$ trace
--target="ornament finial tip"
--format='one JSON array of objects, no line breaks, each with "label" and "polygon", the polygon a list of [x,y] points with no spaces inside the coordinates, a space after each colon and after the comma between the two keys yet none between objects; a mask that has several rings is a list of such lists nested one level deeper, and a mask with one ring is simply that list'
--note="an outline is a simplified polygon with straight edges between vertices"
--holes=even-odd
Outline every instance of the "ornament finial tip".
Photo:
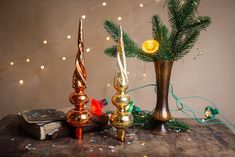
[{"label": "ornament finial tip", "polygon": [[120,24],[119,26],[119,39],[122,40],[123,32],[122,26]]},{"label": "ornament finial tip", "polygon": [[83,29],[82,18],[80,18],[79,21],[78,35],[78,45],[82,42],[83,44]]},{"label": "ornament finial tip", "polygon": [[79,20],[79,29],[81,27],[82,29],[82,23],[83,21],[81,17]]}]

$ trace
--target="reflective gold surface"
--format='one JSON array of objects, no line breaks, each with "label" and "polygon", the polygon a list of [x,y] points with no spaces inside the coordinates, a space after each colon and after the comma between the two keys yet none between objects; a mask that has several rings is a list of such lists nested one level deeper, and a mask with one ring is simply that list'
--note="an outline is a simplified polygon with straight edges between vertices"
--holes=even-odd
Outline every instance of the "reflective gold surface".
[{"label": "reflective gold surface", "polygon": [[129,103],[130,102],[130,98],[127,94],[126,96],[126,91],[128,87],[128,80],[126,66],[126,61],[123,40],[123,34],[121,26],[120,26],[119,30],[118,49],[117,58],[118,66],[117,64],[117,69],[114,80],[114,87],[117,91],[117,92],[112,98],[112,102],[117,108],[116,112],[111,115],[110,118],[110,122],[116,129],[117,127],[117,139],[121,141],[125,141],[125,130],[126,128],[131,126],[133,122],[133,117],[130,113],[126,112],[126,107]]}]

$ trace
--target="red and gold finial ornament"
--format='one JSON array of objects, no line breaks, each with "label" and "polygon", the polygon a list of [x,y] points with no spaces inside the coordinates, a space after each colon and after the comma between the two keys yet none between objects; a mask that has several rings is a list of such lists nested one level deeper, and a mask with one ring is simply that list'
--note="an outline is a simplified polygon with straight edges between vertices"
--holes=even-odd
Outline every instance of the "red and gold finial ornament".
[{"label": "red and gold finial ornament", "polygon": [[150,54],[156,53],[159,48],[159,42],[157,40],[149,39],[151,40],[147,40],[143,42],[142,46],[142,50],[147,53]]},{"label": "red and gold finial ornament", "polygon": [[72,87],[73,87],[75,91],[74,92],[70,94],[69,99],[72,104],[76,106],[67,113],[66,119],[67,123],[72,126],[75,127],[75,138],[77,139],[81,139],[83,138],[83,134],[82,127],[88,123],[89,123],[90,119],[91,119],[91,115],[88,111],[84,109],[84,105],[89,102],[89,99],[84,90],[87,86],[86,80],[86,76],[87,76],[84,64],[84,56],[83,33],[83,29],[82,20],[81,18],[79,22],[78,37],[78,50],[75,61],[75,69],[73,74]]}]

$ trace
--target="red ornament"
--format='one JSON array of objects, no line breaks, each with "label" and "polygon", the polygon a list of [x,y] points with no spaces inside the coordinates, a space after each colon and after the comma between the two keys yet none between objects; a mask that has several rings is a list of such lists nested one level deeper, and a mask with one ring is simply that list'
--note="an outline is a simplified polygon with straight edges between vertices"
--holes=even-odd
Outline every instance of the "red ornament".
[{"label": "red ornament", "polygon": [[91,101],[91,105],[90,106],[91,112],[93,115],[100,116],[103,114],[102,110],[104,106],[106,106],[108,103],[109,102],[105,99],[100,100],[100,101],[96,99],[92,99]]}]

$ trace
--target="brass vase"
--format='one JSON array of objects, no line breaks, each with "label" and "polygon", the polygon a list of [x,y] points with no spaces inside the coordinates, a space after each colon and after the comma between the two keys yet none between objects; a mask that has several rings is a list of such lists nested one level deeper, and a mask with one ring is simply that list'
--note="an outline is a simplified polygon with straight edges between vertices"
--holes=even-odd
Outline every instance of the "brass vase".
[{"label": "brass vase", "polygon": [[171,115],[168,104],[168,97],[170,80],[172,67],[173,65],[173,61],[156,61],[154,62],[156,78],[157,88],[157,99],[156,106],[154,111],[153,118],[156,122],[156,126],[153,132],[154,134],[163,135],[168,133],[168,130],[166,126],[166,122],[167,122],[171,119]]}]

